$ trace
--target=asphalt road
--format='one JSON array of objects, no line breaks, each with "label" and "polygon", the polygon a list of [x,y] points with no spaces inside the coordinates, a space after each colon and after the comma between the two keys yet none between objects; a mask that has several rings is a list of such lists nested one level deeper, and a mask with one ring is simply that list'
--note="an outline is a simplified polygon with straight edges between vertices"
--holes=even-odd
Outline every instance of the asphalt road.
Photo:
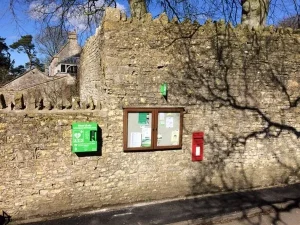
[{"label": "asphalt road", "polygon": [[283,212],[279,214],[275,212],[271,212],[270,214],[261,214],[253,216],[249,218],[245,218],[233,220],[229,222],[222,222],[218,224],[221,225],[274,225],[300,225],[300,208],[295,208],[288,212]]},{"label": "asphalt road", "polygon": [[[286,213],[292,212],[295,216],[298,212],[300,200],[300,184],[296,184],[283,187],[264,189],[253,191],[241,192],[203,197],[179,200],[166,202],[141,205],[135,205],[115,210],[103,211],[79,214],[69,217],[38,222],[24,223],[28,225],[105,225],[132,225],[173,224],[190,224],[209,223],[211,219],[220,217],[226,220],[228,214],[232,220],[232,214],[237,216],[235,219],[244,217],[245,221],[241,220],[232,221],[226,225],[245,224],[261,224],[254,221],[254,223],[248,223],[247,216],[250,214],[247,212],[256,209],[256,212],[272,212],[276,216],[274,222],[280,222],[281,216],[286,217]],[[257,220],[261,219],[258,215]]]}]

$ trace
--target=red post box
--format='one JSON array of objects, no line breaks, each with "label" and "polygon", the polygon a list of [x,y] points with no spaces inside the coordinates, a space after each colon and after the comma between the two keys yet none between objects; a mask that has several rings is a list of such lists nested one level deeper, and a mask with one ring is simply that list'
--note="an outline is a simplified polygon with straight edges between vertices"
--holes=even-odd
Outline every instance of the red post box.
[{"label": "red post box", "polygon": [[193,132],[192,141],[192,161],[202,161],[203,159],[204,141],[204,132]]}]

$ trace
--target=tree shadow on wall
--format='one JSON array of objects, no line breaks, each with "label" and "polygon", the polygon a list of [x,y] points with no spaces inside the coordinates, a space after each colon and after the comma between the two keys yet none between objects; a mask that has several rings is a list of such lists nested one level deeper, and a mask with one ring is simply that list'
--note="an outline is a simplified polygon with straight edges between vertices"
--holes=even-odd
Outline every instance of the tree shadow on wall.
[{"label": "tree shadow on wall", "polygon": [[11,222],[11,217],[5,212],[3,211],[2,215],[0,215],[0,225],[5,225],[9,224],[10,220]]},{"label": "tree shadow on wall", "polygon": [[[300,130],[299,121],[300,83],[299,68],[296,56],[300,54],[296,38],[292,38],[290,30],[276,30],[269,28],[262,30],[251,30],[246,27],[234,28],[221,22],[215,23],[208,22],[203,26],[188,23],[182,24],[172,24],[165,28],[166,33],[170,38],[161,47],[170,54],[174,63],[169,66],[170,86],[170,101],[186,104],[186,117],[190,114],[201,123],[197,124],[184,123],[184,132],[189,134],[197,130],[205,130],[205,150],[204,161],[197,164],[198,172],[190,181],[191,195],[197,194],[240,190],[299,182],[300,174],[300,163],[299,144]],[[257,195],[243,201],[251,202],[252,198],[259,202],[257,206],[270,205],[276,213],[273,223],[280,221],[280,213],[289,211],[293,208],[299,207],[299,199],[284,199],[279,202],[294,200],[281,209]],[[240,211],[246,211],[241,206]]]}]

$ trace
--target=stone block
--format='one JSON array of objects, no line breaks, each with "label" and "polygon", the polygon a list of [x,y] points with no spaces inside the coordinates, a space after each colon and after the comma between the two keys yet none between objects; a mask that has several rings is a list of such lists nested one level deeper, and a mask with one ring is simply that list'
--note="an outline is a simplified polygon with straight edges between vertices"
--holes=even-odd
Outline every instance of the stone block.
[{"label": "stone block", "polygon": [[17,110],[21,110],[25,108],[24,102],[24,98],[22,93],[16,93],[14,96],[14,109]]},{"label": "stone block", "polygon": [[67,109],[71,109],[72,108],[72,104],[69,100],[65,99],[64,98],[64,102],[62,103],[64,103],[64,107]]},{"label": "stone block", "polygon": [[127,21],[127,16],[125,12],[121,11],[121,21],[124,21],[122,22]]},{"label": "stone block", "polygon": [[26,104],[26,110],[34,110],[36,105],[35,100],[34,98],[29,98]]},{"label": "stone block", "polygon": [[50,101],[46,101],[48,102],[45,102],[45,108],[49,110],[52,110],[54,108],[54,104]]},{"label": "stone block", "polygon": [[107,7],[105,11],[104,21],[112,21],[117,22],[121,20],[121,11],[119,9],[115,8]]},{"label": "stone block", "polygon": [[80,99],[78,97],[74,97],[73,99],[72,97],[72,108],[73,110],[77,110],[81,108],[80,105]]},{"label": "stone block", "polygon": [[87,108],[88,108],[92,110],[96,109],[95,108],[95,105],[93,100],[91,96],[89,96],[87,104]]},{"label": "stone block", "polygon": [[56,103],[55,108],[61,110],[64,108],[62,99],[58,99]]},{"label": "stone block", "polygon": [[95,109],[99,110],[103,109],[102,108],[101,100],[98,99],[96,104]]},{"label": "stone block", "polygon": [[152,14],[150,13],[146,13],[142,18],[141,20],[146,23],[148,23],[152,22]]},{"label": "stone block", "polygon": [[162,13],[158,18],[153,20],[153,22],[155,22],[159,24],[165,25],[169,23],[168,16],[167,17],[166,13]]}]

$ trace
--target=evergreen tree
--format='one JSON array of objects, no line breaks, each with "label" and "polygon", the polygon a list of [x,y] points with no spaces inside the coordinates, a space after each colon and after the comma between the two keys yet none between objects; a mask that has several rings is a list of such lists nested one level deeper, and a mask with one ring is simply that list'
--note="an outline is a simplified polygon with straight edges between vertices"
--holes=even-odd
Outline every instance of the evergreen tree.
[{"label": "evergreen tree", "polygon": [[5,38],[0,37],[0,84],[2,84],[6,82],[8,80],[9,70],[11,66],[10,54],[9,54],[8,50],[9,48],[5,42]]},{"label": "evergreen tree", "polygon": [[24,35],[26,36],[21,36],[21,38],[17,41],[10,45],[10,48],[17,50],[18,53],[20,53],[22,52],[26,54],[29,60],[29,69],[31,69],[34,67],[34,63],[36,59],[36,53],[34,44],[32,42],[32,35]]},{"label": "evergreen tree", "polygon": [[23,74],[26,70],[25,66],[24,65],[20,65],[16,67],[14,67],[12,66],[10,70],[10,73],[14,76],[18,76]]}]

